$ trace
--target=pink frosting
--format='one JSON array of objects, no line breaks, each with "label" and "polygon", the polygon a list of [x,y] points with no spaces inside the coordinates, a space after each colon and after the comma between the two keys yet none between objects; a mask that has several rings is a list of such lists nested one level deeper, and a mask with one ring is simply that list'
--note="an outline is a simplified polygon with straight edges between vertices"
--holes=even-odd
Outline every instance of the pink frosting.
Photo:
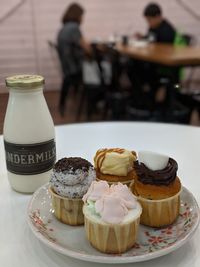
[{"label": "pink frosting", "polygon": [[88,200],[96,201],[104,195],[109,193],[109,186],[107,182],[106,181],[102,181],[96,182],[98,181],[93,181],[90,186],[86,194],[84,195],[82,199],[83,199],[84,203]]},{"label": "pink frosting", "polygon": [[97,201],[96,200],[95,206],[96,212],[100,214],[103,221],[108,222],[106,223],[116,224],[121,223],[124,217],[124,216],[128,214],[128,210],[120,198],[114,195],[105,195]]},{"label": "pink frosting", "polygon": [[108,223],[115,224],[121,223],[126,215],[128,214],[128,210],[136,208],[137,201],[126,185],[119,183],[116,185],[112,185],[110,188],[106,181],[98,181],[100,182],[93,181],[88,191],[83,197],[83,201],[85,202],[89,200],[95,201],[95,206],[96,212],[100,214],[102,220]]},{"label": "pink frosting", "polygon": [[111,185],[110,190],[113,193],[117,194],[122,200],[124,204],[128,209],[132,209],[136,208],[136,199],[129,189],[128,188],[127,186],[122,184],[123,183],[119,183],[115,185]]}]

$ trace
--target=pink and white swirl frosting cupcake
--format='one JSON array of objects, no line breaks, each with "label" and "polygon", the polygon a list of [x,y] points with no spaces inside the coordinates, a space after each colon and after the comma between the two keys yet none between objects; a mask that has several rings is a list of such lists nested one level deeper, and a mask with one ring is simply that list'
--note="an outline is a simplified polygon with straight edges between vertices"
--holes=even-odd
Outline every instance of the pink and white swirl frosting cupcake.
[{"label": "pink and white swirl frosting cupcake", "polygon": [[139,203],[127,186],[121,183],[110,185],[105,181],[93,181],[87,193],[83,197],[84,204],[83,211],[85,218],[85,225],[87,237],[93,246],[99,250],[106,253],[122,253],[131,247],[135,243],[141,212],[142,214],[142,209]]}]

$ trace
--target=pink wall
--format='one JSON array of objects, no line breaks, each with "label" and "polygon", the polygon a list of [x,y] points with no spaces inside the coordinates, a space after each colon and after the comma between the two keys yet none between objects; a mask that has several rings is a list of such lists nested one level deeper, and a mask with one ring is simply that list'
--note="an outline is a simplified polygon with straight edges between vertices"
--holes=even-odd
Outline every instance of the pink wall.
[{"label": "pink wall", "polygon": [[[71,1],[67,0],[41,0],[0,0],[1,5],[0,16],[0,91],[4,91],[4,80],[6,76],[18,73],[40,73],[46,77],[46,89],[58,89],[60,82],[60,74],[57,61],[54,53],[49,48],[47,40],[55,41],[60,25],[60,18],[65,8]],[[114,32],[119,34],[126,32],[145,31],[146,27],[145,22],[141,15],[143,8],[150,0],[80,0],[79,2],[84,6],[87,11],[84,21],[83,28],[83,32],[88,39],[97,38],[106,38]],[[200,41],[200,22],[179,6],[176,0],[157,0],[163,7],[163,11],[171,21],[180,31],[194,34]],[[200,0],[181,0],[185,3],[200,16]],[[197,79],[200,76],[196,74]]]}]

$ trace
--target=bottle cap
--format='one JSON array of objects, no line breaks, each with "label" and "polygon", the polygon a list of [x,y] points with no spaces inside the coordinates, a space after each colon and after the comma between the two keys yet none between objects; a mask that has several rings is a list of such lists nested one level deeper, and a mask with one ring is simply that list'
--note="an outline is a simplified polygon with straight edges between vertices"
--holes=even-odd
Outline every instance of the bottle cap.
[{"label": "bottle cap", "polygon": [[45,78],[39,75],[32,75],[24,74],[22,75],[17,75],[8,77],[5,79],[6,85],[7,87],[15,89],[33,89],[38,87],[44,85],[45,80],[43,79]]}]

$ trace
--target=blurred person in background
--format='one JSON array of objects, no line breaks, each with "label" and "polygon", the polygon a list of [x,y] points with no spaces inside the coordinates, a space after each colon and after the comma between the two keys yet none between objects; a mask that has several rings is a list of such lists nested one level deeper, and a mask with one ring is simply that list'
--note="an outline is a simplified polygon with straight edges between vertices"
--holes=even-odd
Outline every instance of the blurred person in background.
[{"label": "blurred person in background", "polygon": [[80,5],[76,3],[71,3],[67,8],[62,18],[62,23],[63,25],[61,29],[58,34],[57,41],[59,57],[60,59],[63,72],[63,80],[60,95],[59,105],[59,109],[61,116],[64,116],[66,99],[70,86],[74,87],[74,90],[78,90],[78,88],[82,82],[82,65],[84,53],[89,54],[91,53],[91,48],[89,44],[85,41],[80,29],[80,26],[82,22],[84,13],[84,8]]},{"label": "blurred person in background", "polygon": [[149,3],[145,8],[143,14],[147,22],[149,28],[147,34],[145,35],[140,34],[142,33],[137,33],[136,36],[139,39],[144,38],[150,41],[151,42],[168,43],[172,43],[173,44],[175,39],[176,33],[176,31],[173,25],[166,19],[163,16],[161,7],[158,4],[154,3]]},{"label": "blurred person in background", "polygon": [[[130,63],[129,76],[133,84],[137,84],[136,93],[138,99],[146,99],[146,103],[151,108],[155,108],[156,103],[161,103],[165,100],[166,94],[166,90],[162,88],[158,88],[160,76],[167,74],[171,72],[170,68],[163,67],[153,63],[138,61],[135,60]],[[146,40],[151,43],[156,42],[156,43],[175,44],[176,36],[176,29],[168,20],[164,18],[163,14],[162,9],[157,3],[149,3],[144,9],[143,14],[148,26],[148,30],[146,34],[136,33],[135,37],[140,40]],[[179,78],[177,74],[177,83]]]}]

